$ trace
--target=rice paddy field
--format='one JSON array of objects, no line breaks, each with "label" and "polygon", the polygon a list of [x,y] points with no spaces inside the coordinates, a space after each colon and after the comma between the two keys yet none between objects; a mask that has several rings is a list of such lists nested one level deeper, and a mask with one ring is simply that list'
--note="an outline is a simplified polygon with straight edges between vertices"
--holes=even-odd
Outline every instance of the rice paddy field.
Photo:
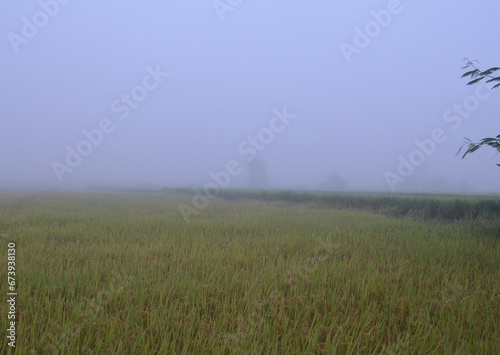
[{"label": "rice paddy field", "polygon": [[[193,195],[183,190],[166,190],[157,192],[0,192],[0,276],[1,294],[0,353],[5,354],[500,354],[500,198],[492,196],[454,196],[222,191],[187,222],[179,210],[180,204],[193,205]],[[15,247],[15,347],[9,346],[9,327],[8,250],[14,243]]]}]

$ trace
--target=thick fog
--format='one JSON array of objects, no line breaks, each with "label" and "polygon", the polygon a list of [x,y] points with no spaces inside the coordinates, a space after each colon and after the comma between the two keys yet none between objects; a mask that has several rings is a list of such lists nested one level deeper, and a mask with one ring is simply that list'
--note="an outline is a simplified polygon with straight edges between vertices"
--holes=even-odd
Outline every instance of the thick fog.
[{"label": "thick fog", "polygon": [[499,134],[500,97],[489,85],[467,86],[463,74],[464,57],[478,61],[482,70],[500,65],[500,51],[498,44],[500,3],[489,1],[444,0],[439,2],[402,0],[349,2],[327,1],[200,0],[194,1],[96,1],[42,0],[37,1],[4,1],[0,3],[1,65],[0,189],[76,189],[92,187],[202,187],[207,185],[233,188],[306,189],[467,192],[500,192],[500,159],[495,149],[485,147],[463,159],[456,154],[466,136],[474,141]]}]

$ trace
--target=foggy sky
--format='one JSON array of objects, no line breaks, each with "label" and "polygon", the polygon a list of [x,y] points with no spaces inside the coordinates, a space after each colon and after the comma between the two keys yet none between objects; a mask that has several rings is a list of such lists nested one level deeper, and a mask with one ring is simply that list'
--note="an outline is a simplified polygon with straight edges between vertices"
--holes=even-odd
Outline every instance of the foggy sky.
[{"label": "foggy sky", "polygon": [[[394,191],[417,190],[439,190],[500,192],[500,157],[488,146],[462,160],[455,154],[466,136],[475,141],[499,134],[500,97],[488,87],[466,86],[466,79],[461,79],[464,56],[478,61],[482,69],[500,65],[498,3],[491,1],[364,1],[360,2],[306,1],[95,1],[42,0],[0,2],[0,92],[2,124],[0,130],[0,188],[40,188],[61,189],[84,188],[90,184],[121,187],[147,183],[153,186],[201,186],[213,180],[213,175],[235,164],[227,187],[246,187],[248,179],[246,164],[255,151],[266,166],[268,188],[319,189],[333,171],[348,182],[347,189],[392,191],[387,176],[399,176],[392,185]],[[68,163],[68,152],[79,149],[87,154]]]}]

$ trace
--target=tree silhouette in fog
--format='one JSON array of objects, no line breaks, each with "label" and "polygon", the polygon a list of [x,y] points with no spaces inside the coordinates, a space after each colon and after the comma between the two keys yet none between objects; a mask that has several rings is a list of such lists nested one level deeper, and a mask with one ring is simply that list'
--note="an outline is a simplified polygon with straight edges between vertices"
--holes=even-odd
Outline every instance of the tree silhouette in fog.
[{"label": "tree silhouette in fog", "polygon": [[266,165],[260,157],[257,157],[247,163],[247,167],[249,171],[248,181],[250,188],[262,188],[267,186],[267,170]]},{"label": "tree silhouette in fog", "polygon": [[336,172],[332,172],[323,184],[321,184],[321,188],[327,190],[340,191],[345,190],[348,184],[347,180],[339,176],[340,175]]}]

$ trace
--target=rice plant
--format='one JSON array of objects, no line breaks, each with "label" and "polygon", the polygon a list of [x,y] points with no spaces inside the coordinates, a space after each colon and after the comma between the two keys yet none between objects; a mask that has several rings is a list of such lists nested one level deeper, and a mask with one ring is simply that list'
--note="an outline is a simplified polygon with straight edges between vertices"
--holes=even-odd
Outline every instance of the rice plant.
[{"label": "rice plant", "polygon": [[[434,353],[495,354],[500,352],[500,254],[497,222],[490,217],[498,211],[498,199],[403,196],[393,197],[355,194],[338,195],[270,192],[245,192],[225,191],[187,225],[178,211],[178,206],[193,197],[185,193],[165,191],[161,193],[78,193],[0,194],[0,263],[1,293],[7,294],[7,244],[14,241],[17,246],[17,347],[11,349],[2,334],[0,352],[8,354],[128,353],[133,354],[265,353],[270,354],[355,354]],[[0,332],[6,334],[7,303],[2,301]],[[412,213],[386,213],[387,206]]]}]

